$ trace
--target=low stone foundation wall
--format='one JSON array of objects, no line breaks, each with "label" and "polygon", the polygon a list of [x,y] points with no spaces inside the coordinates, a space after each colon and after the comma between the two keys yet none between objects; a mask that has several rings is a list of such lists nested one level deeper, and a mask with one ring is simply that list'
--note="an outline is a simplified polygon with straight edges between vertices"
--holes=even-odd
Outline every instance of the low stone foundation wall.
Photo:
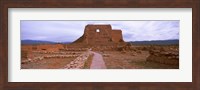
[{"label": "low stone foundation wall", "polygon": [[[82,54],[84,52],[55,52],[51,51],[53,52],[47,51],[37,51],[27,52],[23,51],[22,54],[23,55],[22,58],[23,60],[20,62],[23,64],[31,62],[33,62],[46,59],[53,58],[75,58]],[[43,54],[41,55],[33,56],[33,55],[29,53],[39,54]],[[29,56],[32,55],[31,57]]]},{"label": "low stone foundation wall", "polygon": [[70,52],[64,51],[60,52],[50,51],[33,51],[31,52],[38,54],[36,53],[43,54],[81,54],[83,53],[79,51],[77,52]]},{"label": "low stone foundation wall", "polygon": [[31,59],[29,57],[27,60],[23,60],[21,63],[23,64],[31,62],[34,62],[39,60],[43,60],[45,58],[41,56],[37,56],[39,57],[35,57]]},{"label": "low stone foundation wall", "polygon": [[84,68],[85,61],[87,61],[87,59],[88,59],[90,55],[91,55],[93,54],[89,51],[86,52],[82,54],[74,60],[72,61],[63,68],[68,69],[80,69]]},{"label": "low stone foundation wall", "polygon": [[44,58],[67,58],[78,57],[80,55],[48,55],[44,56]]}]

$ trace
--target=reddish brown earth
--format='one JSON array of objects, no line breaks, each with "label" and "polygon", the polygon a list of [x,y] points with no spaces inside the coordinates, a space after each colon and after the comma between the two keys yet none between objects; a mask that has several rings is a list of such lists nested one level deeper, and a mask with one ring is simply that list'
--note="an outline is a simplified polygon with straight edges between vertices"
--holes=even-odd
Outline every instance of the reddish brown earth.
[{"label": "reddish brown earth", "polygon": [[[170,57],[174,57],[174,55],[170,54],[167,56],[154,56],[153,59],[151,54],[150,54],[152,47],[146,46],[137,46],[133,47],[128,49],[130,50],[114,51],[105,51],[100,53],[102,53],[104,57],[103,56],[106,65],[108,69],[175,69],[179,68],[179,65],[178,66],[177,61],[179,64],[179,59],[177,56],[176,58],[172,60],[171,59],[167,59]],[[171,50],[156,52],[159,53],[169,53],[171,52],[178,49],[178,46],[156,46],[155,45],[154,50],[160,50],[160,48],[168,49],[173,47],[174,49],[171,51]],[[168,64],[168,63],[172,63],[175,61],[172,61],[175,60],[176,64]],[[147,60],[151,58],[151,61]],[[166,62],[166,63],[159,63],[161,62]],[[157,62],[158,59],[160,62]],[[177,55],[178,53],[174,54]]]},{"label": "reddish brown earth", "polygon": [[[68,64],[76,58],[86,50],[81,51],[83,50],[76,49],[76,50],[72,48],[70,49],[66,49],[64,52],[63,48],[61,51],[60,48],[55,48],[58,45],[43,45],[46,46],[56,46],[53,48],[56,50],[48,49],[52,47],[47,47],[45,48],[46,50],[42,50],[40,49],[42,45],[37,45],[39,46],[34,45],[33,47],[40,47],[39,50],[33,50],[31,47],[31,46],[22,45],[22,49],[23,47],[21,54],[22,52],[21,67],[23,69],[57,69],[65,67]],[[28,46],[31,49],[27,49]],[[44,47],[42,48],[43,49],[44,49]]]},{"label": "reddish brown earth", "polygon": [[61,59],[55,58],[54,59],[52,58],[50,59],[38,60],[38,61],[26,63],[27,64],[22,64],[21,68],[24,69],[58,69],[62,68],[76,58],[65,58]]},{"label": "reddish brown earth", "polygon": [[[178,46],[133,46],[129,47],[119,47],[114,49],[116,50],[110,49],[101,50],[104,48],[98,49],[93,48],[94,50],[93,52],[94,54],[91,66],[89,67],[92,69],[98,69],[96,68],[103,69],[105,68],[110,69],[171,69],[175,69],[179,68],[179,63]],[[68,64],[76,58],[82,53],[84,53],[84,51],[75,51],[74,52],[72,48],[68,50],[70,51],[58,51],[47,53],[41,53],[33,51],[23,51],[22,54],[22,61],[21,68],[24,69],[55,69],[62,68],[66,65]],[[40,57],[50,56],[54,56],[57,55],[59,56],[49,58],[45,58],[41,60],[39,59],[33,60],[33,58]],[[29,58],[32,59],[30,62],[26,62]],[[70,55],[75,57],[63,57],[66,56],[70,56]],[[102,56],[104,57],[102,59],[101,55]],[[79,50],[79,48],[76,49]],[[43,52],[45,51],[40,51]],[[105,62],[105,67],[104,65]]]}]

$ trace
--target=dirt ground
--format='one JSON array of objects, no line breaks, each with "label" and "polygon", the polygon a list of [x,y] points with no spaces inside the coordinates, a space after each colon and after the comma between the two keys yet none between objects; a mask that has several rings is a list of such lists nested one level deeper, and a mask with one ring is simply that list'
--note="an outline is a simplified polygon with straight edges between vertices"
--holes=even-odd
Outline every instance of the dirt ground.
[{"label": "dirt ground", "polygon": [[[68,51],[66,52],[59,52],[47,53],[41,52],[43,53],[36,52],[32,53],[28,53],[27,56],[31,56],[33,57],[26,58],[22,58],[21,69],[60,69],[64,67],[80,55],[80,53],[83,53],[81,52],[72,52]],[[43,58],[46,56],[53,56],[55,57]],[[35,59],[33,58],[38,58],[36,57],[40,57],[43,59]],[[67,57],[68,56],[67,55],[71,56],[72,57]],[[28,60],[30,59],[30,61],[26,61]],[[67,56],[65,57],[63,56]],[[74,56],[75,55],[77,56]]]},{"label": "dirt ground", "polygon": [[[138,46],[121,48],[104,50],[95,50],[93,51],[100,54],[103,56],[103,60],[105,63],[107,69],[178,69],[179,67],[179,57],[178,46],[151,46],[147,45],[149,46]],[[38,52],[33,51],[25,52],[27,51],[22,51],[22,55],[21,69],[60,69],[64,67],[79,56],[80,54],[84,52],[85,51],[58,51],[46,53],[45,51],[36,51]],[[34,59],[38,57],[42,57],[43,58],[36,59]],[[51,56],[49,57],[44,58],[46,57],[45,56]],[[86,65],[89,67],[91,65]],[[173,64],[174,65],[169,65],[169,64]],[[70,57],[67,56],[70,55]],[[90,63],[91,64],[92,60]]]},{"label": "dirt ground", "polygon": [[149,56],[149,52],[147,51],[134,52],[130,51],[128,52],[112,51],[106,51],[102,53],[104,57],[103,58],[105,62],[107,69],[175,69],[179,67],[177,66],[175,66],[163,64],[151,62],[146,62],[146,58]]},{"label": "dirt ground", "polygon": [[62,68],[76,58],[58,58],[60,59],[56,58],[51,58],[49,59],[39,60],[34,62],[24,63],[26,64],[21,64],[21,68],[24,69],[57,69]]}]

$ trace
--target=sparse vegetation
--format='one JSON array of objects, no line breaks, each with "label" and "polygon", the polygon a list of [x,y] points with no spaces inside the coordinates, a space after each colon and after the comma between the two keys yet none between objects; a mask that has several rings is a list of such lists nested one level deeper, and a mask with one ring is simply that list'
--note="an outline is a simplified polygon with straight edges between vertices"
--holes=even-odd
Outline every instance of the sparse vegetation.
[{"label": "sparse vegetation", "polygon": [[[117,51],[119,50],[113,51],[107,51],[105,52],[111,56],[109,57],[104,57],[104,60],[106,65],[108,69],[175,69],[179,68],[179,59],[178,54],[179,56],[178,49],[178,45],[169,45],[165,46],[161,45],[151,46],[145,45],[147,46],[134,46],[127,50],[125,49],[122,51]],[[153,55],[153,58],[151,58],[153,53],[157,55]],[[162,53],[162,58],[161,56]]]},{"label": "sparse vegetation", "polygon": [[90,69],[90,68],[94,54],[91,54],[88,58],[84,65],[84,69]]}]

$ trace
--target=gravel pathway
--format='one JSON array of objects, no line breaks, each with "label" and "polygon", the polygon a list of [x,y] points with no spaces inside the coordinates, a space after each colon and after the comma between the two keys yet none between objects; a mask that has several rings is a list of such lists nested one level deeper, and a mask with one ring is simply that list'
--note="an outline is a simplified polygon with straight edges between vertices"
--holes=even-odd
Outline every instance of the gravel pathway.
[{"label": "gravel pathway", "polygon": [[91,51],[94,55],[93,58],[92,63],[90,67],[92,69],[106,69],[106,67],[105,63],[101,54]]}]

